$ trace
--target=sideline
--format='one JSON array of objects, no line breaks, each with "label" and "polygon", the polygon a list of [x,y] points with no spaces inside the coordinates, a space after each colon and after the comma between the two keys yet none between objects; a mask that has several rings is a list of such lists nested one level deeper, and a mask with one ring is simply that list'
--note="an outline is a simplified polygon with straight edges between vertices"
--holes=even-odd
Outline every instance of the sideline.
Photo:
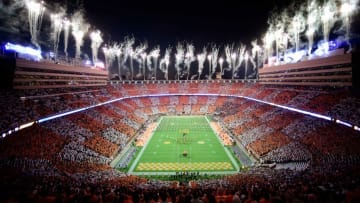
[{"label": "sideline", "polygon": [[135,166],[138,164],[139,160],[142,156],[144,152],[151,140],[154,134],[154,133],[157,129],[161,122],[163,118],[164,117],[161,117],[152,133],[151,133],[150,137],[143,147],[142,148],[141,150],[132,164],[128,171],[129,174],[134,174],[133,169],[134,171]]},{"label": "sideline", "polygon": [[[231,161],[233,165],[234,166],[235,166],[236,171],[239,171],[240,169],[240,167],[237,162],[231,154],[231,153],[228,148],[224,146],[224,149],[228,157]],[[211,128],[215,135],[218,139],[218,141],[224,145],[223,141],[222,140],[215,131],[211,125],[209,120],[208,120],[207,116],[204,116],[206,121],[208,122],[208,124]]]}]

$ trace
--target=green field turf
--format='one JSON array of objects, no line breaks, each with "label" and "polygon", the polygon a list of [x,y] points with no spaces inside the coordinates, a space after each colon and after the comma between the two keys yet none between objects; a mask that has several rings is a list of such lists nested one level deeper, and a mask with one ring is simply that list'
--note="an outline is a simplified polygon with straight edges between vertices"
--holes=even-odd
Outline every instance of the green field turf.
[{"label": "green field turf", "polygon": [[[130,172],[164,172],[187,171],[212,172],[232,172],[236,171],[239,167],[237,163],[221,142],[219,138],[217,137],[204,116],[164,116],[161,119],[159,124],[151,138],[141,151],[130,169]],[[187,156],[182,155],[186,150]]]}]

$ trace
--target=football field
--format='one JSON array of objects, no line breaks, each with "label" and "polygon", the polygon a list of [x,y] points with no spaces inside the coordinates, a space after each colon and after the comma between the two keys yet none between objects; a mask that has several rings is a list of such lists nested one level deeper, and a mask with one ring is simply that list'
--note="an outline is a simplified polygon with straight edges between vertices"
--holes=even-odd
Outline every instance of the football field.
[{"label": "football field", "polygon": [[169,172],[186,171],[209,172],[236,172],[239,168],[238,163],[214,132],[208,122],[205,116],[163,116],[160,120],[158,125],[149,141],[144,146],[130,168],[129,173],[142,174],[154,172]]}]

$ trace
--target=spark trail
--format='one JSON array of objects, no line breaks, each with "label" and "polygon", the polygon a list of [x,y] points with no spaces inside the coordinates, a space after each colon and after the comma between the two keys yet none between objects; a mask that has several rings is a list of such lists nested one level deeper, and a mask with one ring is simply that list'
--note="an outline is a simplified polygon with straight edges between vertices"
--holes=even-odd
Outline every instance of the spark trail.
[{"label": "spark trail", "polygon": [[64,12],[63,9],[61,9],[62,11],[56,14],[53,14],[50,16],[51,20],[51,26],[52,30],[51,37],[53,44],[53,50],[55,54],[56,57],[58,53],[58,47],[60,38],[60,34],[62,30],[63,26],[63,20],[62,20],[65,14],[65,10]]},{"label": "spark trail", "polygon": [[210,79],[211,79],[213,74],[215,73],[217,65],[218,65],[219,49],[214,43],[211,47],[211,70],[209,71],[210,73]]},{"label": "spark trail", "polygon": [[180,75],[182,71],[182,67],[181,66],[184,62],[185,52],[184,47],[182,43],[178,43],[176,47],[175,62],[175,68],[177,73],[178,79],[179,81],[180,79]]},{"label": "spark trail", "polygon": [[97,31],[93,31],[90,35],[91,43],[92,56],[93,64],[95,64],[98,60],[98,50],[101,45],[101,44],[103,41],[102,36],[101,38],[101,33],[98,29]]},{"label": "spark trail", "polygon": [[38,38],[41,27],[43,15],[45,10],[45,6],[44,8],[42,1],[41,3],[31,0],[30,0],[26,2],[26,4],[28,11],[29,31],[30,29],[31,41],[32,43],[39,48],[40,48],[40,46],[38,42]]},{"label": "spark trail", "polygon": [[81,52],[81,48],[83,44],[83,40],[84,36],[87,32],[90,26],[89,24],[85,22],[85,20],[83,16],[83,12],[81,10],[76,12],[75,12],[73,16],[72,17],[72,34],[75,40],[75,44],[76,48],[75,57],[76,59],[80,59]]},{"label": "spark trail", "polygon": [[197,55],[198,65],[198,80],[199,80],[204,68],[204,63],[206,59],[207,52],[206,47],[203,47],[203,51],[202,53]]},{"label": "spark trail", "polygon": [[68,46],[69,32],[71,24],[71,23],[68,19],[64,19],[63,22],[64,38],[64,52],[66,57],[68,57],[68,50],[67,52]]},{"label": "spark trail", "polygon": [[185,66],[187,75],[187,79],[188,81],[190,76],[191,72],[190,74],[191,63],[196,60],[195,55],[194,57],[195,48],[193,44],[189,43],[187,45],[187,51],[185,55]]},{"label": "spark trail", "polygon": [[170,47],[169,47],[165,50],[165,54],[164,57],[160,60],[160,64],[159,66],[160,70],[164,73],[165,79],[168,80],[169,78],[169,74],[168,76],[169,71],[168,71],[170,60],[170,56],[172,48]]}]

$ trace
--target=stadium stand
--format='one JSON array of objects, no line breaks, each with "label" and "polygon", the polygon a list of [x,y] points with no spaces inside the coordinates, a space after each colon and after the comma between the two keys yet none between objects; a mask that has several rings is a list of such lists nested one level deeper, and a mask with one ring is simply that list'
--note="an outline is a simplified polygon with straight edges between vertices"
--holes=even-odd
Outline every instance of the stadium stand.
[{"label": "stadium stand", "polygon": [[352,86],[352,79],[351,54],[344,54],[344,49],[337,49],[332,55],[328,57],[309,60],[302,61],[294,64],[289,64],[272,67],[266,67],[259,70],[260,84],[300,85],[319,86]]},{"label": "stadium stand", "polygon": [[[232,202],[233,198],[243,201],[273,202],[277,201],[284,202],[294,201],[301,202],[355,202],[359,200],[359,174],[360,154],[359,131],[354,130],[354,125],[360,126],[359,98],[353,97],[348,88],[341,88],[294,86],[269,84],[260,78],[260,83],[244,83],[240,81],[218,81],[196,82],[192,81],[152,83],[148,82],[131,82],[93,86],[85,90],[75,86],[63,89],[55,87],[38,88],[34,85],[31,90],[21,90],[27,88],[17,88],[5,91],[0,95],[2,108],[0,113],[2,136],[0,143],[1,201],[12,201],[55,202],[61,200],[83,202],[141,202],[154,201],[181,202],[180,200],[200,199],[204,202],[218,201]],[[136,145],[144,145],[150,137],[155,121],[161,114],[176,115],[207,115],[211,120],[212,126],[224,143],[231,145],[235,143],[234,153],[239,157],[241,149],[247,151],[255,161],[234,175],[219,176],[214,179],[202,180],[206,174],[177,174],[183,181],[159,181],[132,176],[111,167],[111,163],[119,153],[126,154],[119,164],[125,168],[136,152],[133,144],[136,139]],[[29,128],[13,130],[23,124],[89,106],[93,108],[47,121],[33,123]],[[321,114],[333,118],[328,121],[269,104],[282,105]],[[347,127],[339,124],[337,120],[346,121],[352,124]],[[112,100],[113,102],[97,105]]]},{"label": "stadium stand", "polygon": [[101,70],[97,70],[79,66],[72,66],[68,65],[44,62],[40,63],[17,58],[16,61],[16,67],[14,75],[13,84],[14,82],[13,89],[24,89],[61,88],[76,87],[103,86],[107,84],[108,76],[108,72]]}]

